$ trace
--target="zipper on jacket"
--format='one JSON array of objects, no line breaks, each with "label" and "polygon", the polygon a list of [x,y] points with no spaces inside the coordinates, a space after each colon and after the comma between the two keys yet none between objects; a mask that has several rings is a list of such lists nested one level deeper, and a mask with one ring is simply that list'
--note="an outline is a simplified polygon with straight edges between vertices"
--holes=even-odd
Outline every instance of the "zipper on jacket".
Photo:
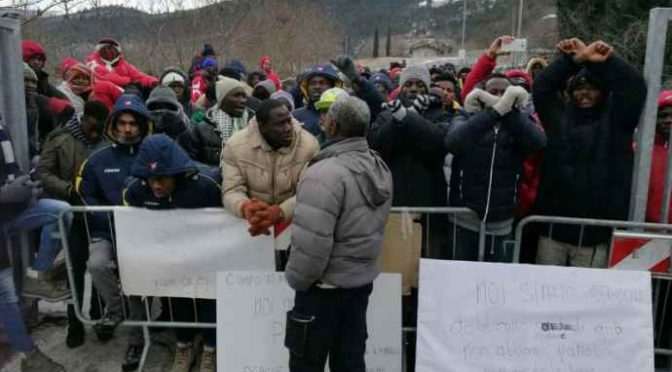
[{"label": "zipper on jacket", "polygon": [[[486,227],[486,223],[488,216],[490,207],[492,187],[494,172],[494,168],[496,151],[497,147],[498,133],[500,128],[498,124],[496,124],[493,129],[494,129],[494,136],[489,175],[488,187],[485,211],[484,216],[481,222],[481,226],[479,240],[479,261],[481,261],[485,258],[481,256],[482,252],[484,257],[485,247]],[[494,245],[491,245],[491,249],[490,254],[494,256]]]}]

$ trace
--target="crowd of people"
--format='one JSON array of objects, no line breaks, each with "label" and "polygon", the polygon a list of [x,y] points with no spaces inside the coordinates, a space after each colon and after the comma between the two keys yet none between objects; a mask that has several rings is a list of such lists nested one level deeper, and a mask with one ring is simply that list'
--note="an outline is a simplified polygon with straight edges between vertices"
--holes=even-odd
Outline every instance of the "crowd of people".
[{"label": "crowd of people", "polygon": [[[125,59],[121,42],[108,38],[101,39],[84,62],[69,57],[60,62],[60,84],[56,86],[45,70],[47,52],[35,41],[23,41],[23,56],[29,148],[33,172],[23,174],[17,167],[7,127],[0,119],[0,194],[3,248],[0,252],[0,316],[13,347],[23,354],[22,371],[63,371],[63,367],[40,352],[32,341],[21,318],[11,262],[3,242],[19,231],[40,230],[39,248],[24,280],[24,294],[55,300],[67,297],[69,291],[48,277],[61,246],[55,217],[73,205],[134,207],[156,209],[220,207],[249,223],[250,236],[270,235],[276,223],[293,222],[291,252],[277,261],[296,293],[295,306],[288,314],[286,341],[291,371],[322,371],[328,358],[331,371],[365,371],[366,311],[373,282],[380,270],[403,273],[403,325],[412,327],[416,321],[419,257],[513,263],[512,230],[519,219],[531,214],[626,221],[634,157],[633,137],[647,94],[642,73],[621,59],[609,44],[569,39],[558,42],[556,59],[532,58],[525,69],[499,69],[496,63],[513,37],[498,37],[472,67],[393,64],[376,72],[345,56],[311,67],[296,77],[281,80],[269,55],[260,58],[257,70],[249,71],[241,60],[219,61],[213,46],[206,44],[187,72],[170,65],[158,78],[144,73]],[[110,219],[105,213],[65,214],[77,295],[82,303],[84,273],[89,270],[95,291],[103,301],[91,305],[91,316],[98,319],[94,332],[100,341],[110,340],[124,318],[143,319],[145,313],[142,297],[121,297]],[[552,231],[542,230],[524,248],[523,261],[547,265],[606,267],[611,230],[558,224]],[[647,220],[659,223],[672,118],[672,90],[660,94]],[[189,371],[198,358],[201,372],[216,370],[214,329],[176,329],[176,348],[172,372]],[[174,320],[215,322],[214,300],[171,299]],[[131,331],[122,367],[127,372],[138,367],[145,341],[139,328]],[[466,207],[468,214],[390,214],[390,207]],[[85,332],[70,304],[66,343],[71,349],[83,345]],[[414,371],[415,338],[407,338],[407,371]]]}]

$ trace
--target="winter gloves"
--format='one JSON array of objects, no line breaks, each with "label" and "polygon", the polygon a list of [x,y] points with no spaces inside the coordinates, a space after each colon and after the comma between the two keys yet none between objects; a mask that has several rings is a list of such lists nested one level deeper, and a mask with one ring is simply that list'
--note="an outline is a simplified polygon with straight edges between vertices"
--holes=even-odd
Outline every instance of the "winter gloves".
[{"label": "winter gloves", "polygon": [[509,86],[504,93],[497,103],[492,106],[493,110],[497,112],[501,116],[503,116],[510,112],[514,107],[519,107],[527,101],[528,97],[528,93],[524,88],[517,86]]},{"label": "winter gloves", "polygon": [[421,114],[433,107],[437,107],[442,105],[441,98],[435,95],[429,94],[431,95],[419,95],[412,101],[406,103],[406,106],[402,100],[403,99],[397,99],[387,103],[384,103],[382,107],[390,111],[394,119],[400,122],[404,120],[409,110]]},{"label": "winter gloves", "polygon": [[510,112],[513,108],[519,108],[525,106],[529,99],[529,95],[524,88],[516,86],[509,86],[506,90],[502,97],[498,97],[480,89],[474,89],[466,98],[464,104],[465,111],[472,113],[480,111],[487,108],[491,108],[501,116],[503,116]]},{"label": "winter gloves", "polygon": [[252,199],[244,202],[241,206],[241,213],[251,226],[248,230],[251,236],[266,235],[270,235],[270,229],[274,224],[283,219],[283,213],[281,208],[277,205],[270,205],[263,201],[256,199]]},{"label": "winter gloves", "polygon": [[355,82],[360,76],[352,59],[348,57],[344,56],[340,56],[335,60],[331,60],[331,63],[336,67],[347,77],[350,82]]},{"label": "winter gloves", "polygon": [[490,108],[494,106],[500,98],[483,90],[477,88],[473,90],[467,96],[465,100],[464,105],[465,111],[471,113],[478,112],[486,108]]}]

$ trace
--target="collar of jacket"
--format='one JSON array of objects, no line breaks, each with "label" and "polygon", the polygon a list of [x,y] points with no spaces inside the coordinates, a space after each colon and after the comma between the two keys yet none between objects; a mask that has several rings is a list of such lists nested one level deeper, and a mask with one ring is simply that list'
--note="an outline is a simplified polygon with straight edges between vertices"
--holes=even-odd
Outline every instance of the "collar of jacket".
[{"label": "collar of jacket", "polygon": [[336,142],[321,150],[317,155],[313,163],[322,160],[332,157],[336,156],[343,153],[355,151],[358,152],[365,152],[369,150],[368,143],[364,137],[351,137]]},{"label": "collar of jacket", "polygon": [[297,144],[300,139],[302,129],[301,125],[296,119],[292,118],[292,122],[294,130],[293,138],[291,144],[288,146],[274,150],[263,137],[259,129],[256,117],[249,121],[248,125],[249,131],[249,143],[253,149],[261,148],[264,151],[269,152],[276,151],[282,154],[289,154],[291,151]]}]

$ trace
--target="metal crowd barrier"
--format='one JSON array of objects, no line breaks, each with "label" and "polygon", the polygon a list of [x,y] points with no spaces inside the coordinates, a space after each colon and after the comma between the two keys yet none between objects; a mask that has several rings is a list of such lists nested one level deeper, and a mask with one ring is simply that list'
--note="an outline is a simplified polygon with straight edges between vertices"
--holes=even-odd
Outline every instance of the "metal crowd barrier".
[{"label": "metal crowd barrier", "polygon": [[[144,316],[140,319],[132,319],[127,308],[129,297],[134,297],[133,301],[137,302],[138,296],[126,296],[119,282],[119,290],[124,303],[123,310],[123,320],[116,327],[138,327],[142,329],[142,337],[144,341],[144,346],[138,371],[142,371],[152,342],[149,328],[216,328],[216,323],[210,322],[204,322],[198,319],[197,304],[197,298],[191,298],[194,310],[194,322],[188,322],[175,320],[171,298],[166,298],[162,301],[157,301],[158,297],[141,297]],[[116,259],[116,245],[112,213],[117,207],[75,206],[64,212],[59,216],[59,224],[60,236],[63,248],[75,315],[82,323],[92,326],[96,325],[99,320],[85,313],[84,306],[85,295],[80,298],[77,294],[78,290],[84,292],[83,288],[77,288],[78,281],[75,277],[73,254],[68,235],[65,231],[64,216],[68,213],[73,213],[73,217],[80,213],[85,220],[87,250],[91,240],[86,219],[88,214],[95,213],[101,213],[105,214],[111,234],[112,248]],[[404,208],[392,208],[391,213],[411,216],[420,215],[420,219],[410,222],[422,224],[423,252],[422,257],[432,257],[437,253],[431,251],[429,242],[430,234],[435,234],[431,229],[432,221],[440,215],[445,216],[471,212],[465,208]],[[105,307],[100,295],[92,295],[94,303],[97,303],[102,317]],[[157,303],[168,303],[168,309],[162,309],[164,319],[157,319]],[[408,333],[417,331],[415,327],[404,327],[403,332]],[[442,231],[438,234],[443,234],[447,231]],[[77,222],[73,222],[73,227]],[[79,282],[83,282],[80,278]]]},{"label": "metal crowd barrier", "polygon": [[[667,224],[609,220],[575,218],[548,216],[534,216],[526,217],[518,223],[515,232],[514,262],[519,263],[524,230],[534,224],[545,231],[545,236],[552,240],[554,227],[558,225],[566,225],[579,226],[579,237],[575,245],[579,247],[584,246],[582,239],[584,230],[589,227],[598,227],[611,228],[611,237],[628,237],[640,239],[659,239],[670,240],[670,249],[672,253],[672,224]],[[666,370],[672,371],[672,316],[667,316],[672,310],[672,272],[665,273],[652,273],[652,290],[654,337],[654,351],[659,365],[664,362]],[[612,244],[607,244],[607,258],[611,257]]]}]

